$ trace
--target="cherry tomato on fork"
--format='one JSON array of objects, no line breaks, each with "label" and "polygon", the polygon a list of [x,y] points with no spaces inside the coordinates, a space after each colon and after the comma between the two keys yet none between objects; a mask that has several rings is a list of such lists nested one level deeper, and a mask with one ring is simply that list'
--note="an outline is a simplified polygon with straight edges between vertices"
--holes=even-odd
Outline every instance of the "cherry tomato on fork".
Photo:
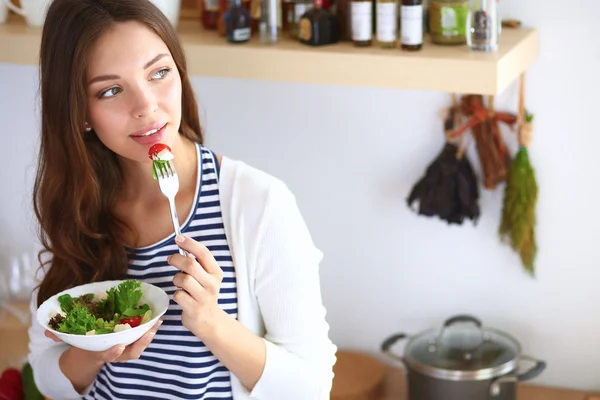
[{"label": "cherry tomato on fork", "polygon": [[157,143],[150,147],[150,148],[148,152],[148,155],[151,160],[152,158],[152,156],[159,153],[166,148],[170,153],[171,151],[170,147],[164,144],[160,143]]}]

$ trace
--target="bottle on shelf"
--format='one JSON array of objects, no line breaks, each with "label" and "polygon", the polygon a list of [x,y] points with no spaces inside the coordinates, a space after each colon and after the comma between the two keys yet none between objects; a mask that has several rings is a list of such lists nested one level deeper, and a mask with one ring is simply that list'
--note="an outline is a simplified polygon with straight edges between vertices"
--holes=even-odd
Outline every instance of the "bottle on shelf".
[{"label": "bottle on shelf", "polygon": [[433,43],[443,45],[461,45],[466,43],[466,31],[467,19],[469,11],[469,0],[430,0],[428,9],[429,19],[429,27],[431,39]]},{"label": "bottle on shelf", "polygon": [[230,5],[224,15],[224,19],[226,31],[227,39],[230,43],[243,43],[248,41],[251,36],[251,20],[248,8],[243,5],[242,4],[241,0],[231,0]]},{"label": "bottle on shelf", "polygon": [[469,13],[467,18],[466,35],[467,45],[472,49],[478,51],[484,51],[488,52],[497,51],[501,26],[499,19],[498,0],[470,0]]},{"label": "bottle on shelf", "polygon": [[281,10],[282,16],[281,31],[283,35],[289,32],[293,24],[294,18],[293,9],[294,11],[294,0],[281,0]]},{"label": "bottle on shelf", "polygon": [[335,12],[334,14],[338,21],[339,30],[340,34],[340,41],[352,41],[351,16],[351,0],[335,0]]},{"label": "bottle on shelf", "polygon": [[401,46],[402,50],[415,51],[422,49],[423,39],[423,7],[422,0],[402,0],[401,13]]},{"label": "bottle on shelf", "polygon": [[211,30],[216,30],[218,22],[219,14],[219,0],[200,0],[201,18],[201,24],[204,29]]},{"label": "bottle on shelf", "polygon": [[398,13],[397,0],[376,0],[376,37],[378,44],[381,48],[393,48],[397,46],[398,28]]},{"label": "bottle on shelf", "polygon": [[278,0],[261,0],[260,21],[259,25],[260,39],[263,44],[276,44],[279,39],[279,13]]},{"label": "bottle on shelf", "polygon": [[322,46],[339,42],[339,26],[337,18],[329,11],[322,8],[323,0],[314,0],[313,7],[300,18],[299,25],[299,31],[298,38],[301,43],[312,46]]},{"label": "bottle on shelf", "polygon": [[423,13],[423,29],[424,35],[430,34],[429,33],[429,17],[428,17],[430,9],[430,5],[432,0],[424,0],[422,1]]},{"label": "bottle on shelf", "polygon": [[299,33],[299,22],[303,15],[312,8],[313,8],[313,4],[312,0],[294,0],[292,4],[293,4],[291,11],[291,22],[289,22],[288,29],[289,36],[297,40]]},{"label": "bottle on shelf", "polygon": [[373,30],[373,0],[351,0],[351,22],[352,40],[355,46],[362,47],[370,46],[372,44]]},{"label": "bottle on shelf", "polygon": [[227,33],[226,31],[225,20],[225,14],[229,8],[230,4],[230,0],[218,0],[218,8],[219,6],[218,14],[217,27],[217,31],[220,36],[226,37]]},{"label": "bottle on shelf", "polygon": [[252,33],[254,33],[258,31],[258,29],[261,17],[261,12],[262,4],[261,6],[262,1],[260,0],[249,0],[249,6],[250,14],[252,22],[251,21]]}]

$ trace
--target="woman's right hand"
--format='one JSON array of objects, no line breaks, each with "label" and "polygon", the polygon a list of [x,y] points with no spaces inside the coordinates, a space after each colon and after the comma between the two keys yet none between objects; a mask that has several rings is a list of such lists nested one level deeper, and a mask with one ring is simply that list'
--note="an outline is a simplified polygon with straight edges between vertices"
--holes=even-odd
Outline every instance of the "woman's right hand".
[{"label": "woman's right hand", "polygon": [[[88,351],[73,347],[68,351],[75,351],[89,360],[94,364],[98,363],[103,364],[106,362],[125,362],[134,359],[138,359],[152,341],[159,327],[163,323],[160,319],[154,326],[139,339],[127,346],[122,345],[118,345],[104,351]],[[62,342],[58,337],[48,330],[45,331],[45,336],[57,342]]]}]

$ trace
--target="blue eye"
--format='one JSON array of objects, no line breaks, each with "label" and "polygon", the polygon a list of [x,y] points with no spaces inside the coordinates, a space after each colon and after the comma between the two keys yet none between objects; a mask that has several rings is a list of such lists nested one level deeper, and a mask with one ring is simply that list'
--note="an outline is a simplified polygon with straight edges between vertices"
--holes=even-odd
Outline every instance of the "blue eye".
[{"label": "blue eye", "polygon": [[122,90],[121,89],[117,87],[113,87],[101,93],[100,92],[99,98],[109,98],[113,97],[118,93]]},{"label": "blue eye", "polygon": [[167,76],[170,71],[171,73],[171,68],[165,68],[163,69],[158,71],[151,77],[154,79],[163,79]]}]

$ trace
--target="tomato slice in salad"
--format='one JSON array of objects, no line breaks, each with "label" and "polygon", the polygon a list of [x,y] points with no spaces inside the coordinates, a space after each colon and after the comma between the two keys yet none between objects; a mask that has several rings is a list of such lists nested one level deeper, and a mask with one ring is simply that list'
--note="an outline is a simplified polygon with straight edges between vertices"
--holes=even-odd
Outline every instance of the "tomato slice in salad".
[{"label": "tomato slice in salad", "polygon": [[142,320],[142,316],[136,316],[132,317],[129,317],[120,319],[120,323],[123,324],[128,324],[133,328],[139,326]]},{"label": "tomato slice in salad", "polygon": [[150,148],[148,152],[148,155],[151,160],[152,158],[152,156],[159,153],[166,148],[170,153],[171,151],[170,147],[164,144],[160,143],[157,143],[150,147]]}]

